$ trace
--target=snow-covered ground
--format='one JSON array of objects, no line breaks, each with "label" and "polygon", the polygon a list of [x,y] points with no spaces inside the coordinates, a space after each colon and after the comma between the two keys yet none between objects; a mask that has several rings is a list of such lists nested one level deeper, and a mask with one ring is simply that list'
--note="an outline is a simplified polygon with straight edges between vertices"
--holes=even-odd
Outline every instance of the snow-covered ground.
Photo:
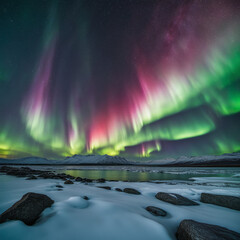
[{"label": "snow-covered ground", "polygon": [[[51,208],[46,209],[37,223],[32,226],[27,226],[23,223],[19,221],[10,221],[0,225],[0,240],[33,240],[46,240],[51,239],[64,240],[69,239],[73,240],[77,239],[86,240],[123,240],[138,239],[161,240],[175,239],[175,234],[180,221],[184,219],[193,219],[202,222],[219,225],[235,231],[240,232],[240,213],[239,211],[200,202],[200,194],[203,192],[240,196],[240,189],[232,183],[232,179],[227,178],[207,177],[197,178],[192,182],[188,181],[184,182],[172,181],[159,184],[147,182],[116,182],[94,183],[85,184],[80,182],[76,182],[72,185],[64,185],[62,180],[45,179],[29,180],[7,175],[0,175],[0,214],[21,198],[24,193],[31,192],[42,193],[47,195],[55,201]],[[160,191],[165,192],[178,193],[201,204],[198,206],[176,206],[159,200],[155,198],[155,194]],[[151,205],[162,208],[169,214],[165,217],[156,217],[147,212],[144,208]],[[140,191],[142,195],[132,195],[122,192],[118,192],[113,189],[118,188],[125,188],[129,186]],[[113,187],[111,191],[95,187],[98,186],[108,186]],[[58,191],[56,184],[60,184],[64,187],[62,191]],[[90,200],[84,200],[82,196],[88,196]],[[237,170],[235,174],[237,176]]]}]

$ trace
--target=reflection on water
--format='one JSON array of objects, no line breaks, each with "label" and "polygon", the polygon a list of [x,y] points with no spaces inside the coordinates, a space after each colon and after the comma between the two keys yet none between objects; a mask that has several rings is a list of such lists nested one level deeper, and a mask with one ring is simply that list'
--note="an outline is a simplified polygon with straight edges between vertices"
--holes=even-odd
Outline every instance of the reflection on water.
[{"label": "reflection on water", "polygon": [[[233,177],[239,169],[237,168],[225,168],[227,169],[221,168],[183,168],[138,168],[128,169],[121,167],[102,168],[98,169],[92,169],[88,167],[79,169],[73,169],[77,167],[68,166],[67,169],[58,169],[57,172],[63,172],[71,175],[75,177],[79,177],[93,179],[105,178],[107,180],[132,181],[136,181],[167,180],[188,180],[192,178],[201,177]],[[240,181],[240,178],[233,178],[234,181]]]},{"label": "reflection on water", "polygon": [[161,176],[161,174],[144,172],[134,172],[122,170],[68,170],[64,171],[67,174],[69,174],[75,177],[79,177],[92,179],[96,179],[103,178],[107,180],[111,180],[128,181],[144,181],[153,180],[166,179],[166,175],[165,177]]}]

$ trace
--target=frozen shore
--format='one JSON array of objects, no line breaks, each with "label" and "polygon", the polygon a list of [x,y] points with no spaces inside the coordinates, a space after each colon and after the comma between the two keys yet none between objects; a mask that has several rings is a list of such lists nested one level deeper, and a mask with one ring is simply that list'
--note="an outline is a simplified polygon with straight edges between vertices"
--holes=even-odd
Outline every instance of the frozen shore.
[{"label": "frozen shore", "polygon": [[[222,226],[234,231],[239,232],[240,212],[236,210],[210,204],[200,202],[200,194],[203,192],[236,196],[240,196],[240,189],[231,185],[231,181],[227,186],[221,184],[225,179],[213,179],[215,183],[219,180],[219,184],[206,184],[212,179],[197,179],[191,183],[174,181],[158,184],[151,182],[98,182],[100,181],[86,182],[76,181],[73,179],[74,184],[65,185],[63,179],[45,179],[39,178],[35,180],[27,180],[23,178],[2,174],[0,176],[0,214],[9,208],[27,192],[33,192],[45,194],[55,201],[51,208],[47,208],[34,226],[28,226],[20,221],[9,221],[0,225],[0,238],[4,240],[22,239],[26,240],[39,239],[53,239],[64,240],[68,238],[72,240],[79,239],[89,240],[100,239],[109,240],[116,239],[161,239],[165,240],[172,239],[176,239],[175,235],[180,222],[185,219],[192,219],[196,221]],[[199,204],[196,206],[178,206],[159,200],[154,196],[159,192],[174,193],[179,194]],[[158,207],[167,212],[167,216],[155,216],[144,209],[148,206],[153,206]],[[129,188],[133,188],[139,191],[141,195],[135,195],[117,191],[116,188],[120,189]],[[110,187],[111,191],[98,186],[106,187]],[[87,196],[89,200],[83,199],[83,196]],[[63,188],[56,187],[58,185],[63,186]],[[226,177],[225,182],[229,182]]]}]

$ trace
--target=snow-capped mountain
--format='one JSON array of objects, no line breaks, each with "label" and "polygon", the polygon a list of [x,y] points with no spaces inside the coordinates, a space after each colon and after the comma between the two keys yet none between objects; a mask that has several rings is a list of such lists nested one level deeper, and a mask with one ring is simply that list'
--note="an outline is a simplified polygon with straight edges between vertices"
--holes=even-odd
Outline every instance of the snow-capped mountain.
[{"label": "snow-capped mountain", "polygon": [[68,165],[85,164],[114,165],[114,164],[119,165],[117,164],[127,165],[132,163],[128,161],[124,158],[119,156],[99,155],[73,155],[75,156],[68,157],[63,160],[49,160],[45,158],[33,157],[29,157],[17,159],[0,159],[0,164],[19,164],[36,165],[40,164],[45,165],[59,164],[60,165]]},{"label": "snow-capped mountain", "polygon": [[49,160],[45,158],[35,157],[24,157],[26,158],[12,159],[0,159],[0,164],[24,164],[22,165],[26,164],[27,165],[42,164],[46,165],[51,164],[55,164],[56,160]]},{"label": "snow-capped mountain", "polygon": [[150,165],[160,165],[179,166],[187,166],[185,165],[192,166],[201,166],[205,165],[214,166],[223,165],[221,166],[230,165],[239,165],[240,167],[240,153],[229,153],[231,154],[216,155],[196,156],[182,156],[176,159],[171,158],[171,159],[154,160],[146,162],[145,164]]},{"label": "snow-capped mountain", "polygon": [[62,165],[89,165],[93,164],[98,165],[135,165],[158,166],[240,166],[240,153],[232,153],[214,156],[216,155],[196,156],[182,156],[176,159],[172,158],[158,160],[140,161],[142,162],[136,161],[129,161],[124,158],[119,156],[99,155],[75,155],[68,157],[63,160],[49,160],[45,158],[33,157],[29,157],[17,159],[0,159],[0,164],[11,164],[34,165],[39,165],[37,164],[46,165],[55,165],[53,164]]},{"label": "snow-capped mountain", "polygon": [[100,155],[73,155],[75,156],[65,158],[65,159],[58,164],[65,164],[69,165],[74,164],[124,164],[130,164],[130,162],[124,158],[119,156]]}]

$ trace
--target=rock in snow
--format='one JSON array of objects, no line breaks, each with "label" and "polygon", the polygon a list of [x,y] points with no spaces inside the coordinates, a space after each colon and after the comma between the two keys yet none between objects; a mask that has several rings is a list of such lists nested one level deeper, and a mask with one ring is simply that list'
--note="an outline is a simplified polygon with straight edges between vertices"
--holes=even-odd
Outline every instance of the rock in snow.
[{"label": "rock in snow", "polygon": [[154,196],[158,199],[175,205],[181,205],[188,206],[199,205],[199,204],[189,199],[178,194],[172,193],[159,192]]},{"label": "rock in snow", "polygon": [[30,176],[25,179],[28,180],[33,180],[37,179],[37,177],[33,175]]},{"label": "rock in snow", "polygon": [[66,184],[74,184],[71,180],[67,180],[63,183]]},{"label": "rock in snow", "polygon": [[43,194],[41,194],[29,192],[30,193],[24,194],[22,198],[7,210],[3,213],[0,216],[0,223],[2,223],[8,220],[20,220],[24,222],[25,224],[29,225],[33,225],[45,208],[50,207],[54,202],[52,199],[47,196]]},{"label": "rock in snow", "polygon": [[225,195],[219,195],[206,193],[202,193],[201,196],[201,202],[213,204],[218,205],[224,207],[225,207],[236,210],[240,210],[240,197],[231,196]]},{"label": "rock in snow", "polygon": [[157,207],[152,206],[148,206],[147,208],[146,206],[146,210],[152,214],[156,216],[166,216],[167,214],[167,212],[162,209],[161,209]]},{"label": "rock in snow", "polygon": [[101,183],[105,183],[107,181],[103,178],[99,178],[101,179],[97,179],[97,182]]},{"label": "rock in snow", "polygon": [[116,191],[121,192],[122,192],[122,189],[118,188],[115,188]]},{"label": "rock in snow", "polygon": [[107,186],[98,186],[96,187],[100,188],[108,190],[111,190],[111,187]]},{"label": "rock in snow", "polygon": [[142,194],[141,193],[135,189],[131,188],[125,188],[123,191],[126,193],[138,195]]},{"label": "rock in snow", "polygon": [[75,181],[79,182],[83,180],[82,179],[81,177],[77,177],[76,176]]},{"label": "rock in snow", "polygon": [[236,232],[230,230],[226,228],[215,225],[206,224],[191,220],[183,220],[180,224],[177,231],[176,235],[178,240],[239,240],[240,238],[240,234]]}]

